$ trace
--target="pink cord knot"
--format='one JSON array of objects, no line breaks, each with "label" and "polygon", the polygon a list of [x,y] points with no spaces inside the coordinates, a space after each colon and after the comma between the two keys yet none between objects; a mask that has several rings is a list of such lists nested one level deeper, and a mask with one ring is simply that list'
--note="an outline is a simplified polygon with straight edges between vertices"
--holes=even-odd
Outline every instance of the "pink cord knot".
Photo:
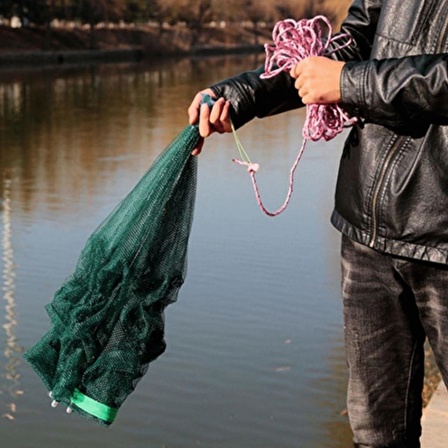
[{"label": "pink cord knot", "polygon": [[232,161],[241,165],[243,165],[247,166],[247,171],[250,173],[254,173],[258,171],[260,166],[259,165],[258,163],[254,163],[242,161],[238,159],[232,159]]},{"label": "pink cord knot", "polygon": [[249,173],[253,173],[257,172],[259,168],[259,164],[257,163],[249,163],[248,166],[247,170]]}]

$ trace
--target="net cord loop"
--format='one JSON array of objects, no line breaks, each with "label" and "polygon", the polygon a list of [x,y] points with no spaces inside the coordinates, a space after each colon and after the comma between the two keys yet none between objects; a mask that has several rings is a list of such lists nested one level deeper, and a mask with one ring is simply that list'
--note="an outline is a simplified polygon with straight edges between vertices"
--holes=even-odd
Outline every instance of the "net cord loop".
[{"label": "net cord loop", "polygon": [[[304,19],[297,21],[290,19],[277,22],[272,32],[273,44],[265,44],[266,59],[264,73],[259,77],[266,79],[273,77],[284,71],[288,72],[300,61],[311,56],[328,56],[352,44],[352,39],[350,35],[341,33],[334,37],[332,23],[324,16],[320,15],[308,20]],[[303,154],[308,140],[317,141],[321,139],[328,141],[340,134],[344,129],[353,125],[357,122],[357,117],[351,117],[337,104],[308,104],[306,108],[305,122],[302,131],[303,140],[301,146],[290,170],[288,190],[284,202],[277,210],[272,212],[267,210],[262,201],[255,174],[258,170],[259,165],[251,162],[238,137],[232,123],[232,131],[241,159],[232,159],[236,163],[247,166],[252,182],[257,202],[260,208],[267,216],[274,217],[279,215],[287,208],[293,192],[295,172]],[[337,41],[339,45],[332,45]],[[324,35],[327,29],[326,38]]]}]

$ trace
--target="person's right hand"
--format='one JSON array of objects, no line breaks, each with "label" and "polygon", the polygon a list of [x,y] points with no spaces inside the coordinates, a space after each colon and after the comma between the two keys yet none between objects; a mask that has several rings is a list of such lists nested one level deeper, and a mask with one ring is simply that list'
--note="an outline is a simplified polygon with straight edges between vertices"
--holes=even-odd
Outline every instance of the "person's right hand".
[{"label": "person's right hand", "polygon": [[221,133],[232,132],[230,121],[230,116],[229,112],[230,108],[230,102],[222,98],[217,99],[211,110],[207,104],[201,104],[203,95],[208,95],[213,98],[216,97],[211,89],[206,89],[197,93],[188,109],[189,123],[193,125],[199,121],[199,132],[201,137],[196,148],[192,151],[192,155],[200,155],[204,143],[204,139],[215,132]]},{"label": "person's right hand", "polygon": [[341,73],[345,63],[341,61],[333,60],[327,57],[319,56],[312,56],[304,59],[299,62],[290,70],[290,74],[295,80],[295,87],[304,104],[329,104],[341,102],[341,94],[340,83]]}]

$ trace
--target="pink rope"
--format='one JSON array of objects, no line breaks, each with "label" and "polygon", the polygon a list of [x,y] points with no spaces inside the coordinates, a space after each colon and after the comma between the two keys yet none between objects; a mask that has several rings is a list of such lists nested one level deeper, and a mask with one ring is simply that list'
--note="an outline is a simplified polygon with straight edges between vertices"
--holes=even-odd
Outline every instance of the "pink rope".
[{"label": "pink rope", "polygon": [[[275,76],[283,71],[289,71],[300,61],[310,56],[329,56],[335,51],[346,47],[351,44],[351,36],[342,33],[337,36],[333,36],[333,30],[331,24],[325,16],[317,16],[312,19],[296,21],[291,19],[278,22],[273,29],[273,45],[265,44],[266,57],[265,71],[260,77],[266,79]],[[273,212],[268,211],[263,204],[257,183],[255,174],[258,169],[258,164],[254,164],[234,158],[234,162],[248,166],[248,171],[251,177],[257,202],[262,211],[268,216],[275,217],[284,211],[289,204],[293,191],[295,171],[305,149],[307,140],[317,141],[322,138],[327,142],[339,134],[347,127],[352,125],[357,121],[356,117],[351,117],[337,104],[322,105],[318,104],[306,105],[306,119],[302,130],[303,142],[296,158],[290,170],[288,193],[282,206],[277,210]],[[347,39],[345,43],[331,51],[329,49],[330,45],[341,39]],[[326,27],[329,35],[324,39],[323,32]]]}]

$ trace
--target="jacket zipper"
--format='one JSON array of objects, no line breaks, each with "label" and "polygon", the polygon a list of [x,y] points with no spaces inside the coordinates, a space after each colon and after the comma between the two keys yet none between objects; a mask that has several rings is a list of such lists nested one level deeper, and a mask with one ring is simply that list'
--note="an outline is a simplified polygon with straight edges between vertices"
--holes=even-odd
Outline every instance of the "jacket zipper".
[{"label": "jacket zipper", "polygon": [[403,137],[397,137],[391,148],[388,153],[382,167],[376,189],[375,189],[372,200],[372,234],[371,238],[369,242],[369,246],[373,248],[377,235],[378,222],[377,215],[377,209],[378,197],[383,185],[384,179],[389,167],[391,161],[394,155],[397,151],[401,145]]},{"label": "jacket zipper", "polygon": [[[378,229],[378,200],[379,194],[383,186],[383,183],[391,161],[393,157],[401,145],[404,137],[398,137],[396,141],[393,144],[386,158],[381,171],[378,183],[373,195],[372,204],[372,235],[369,242],[369,247],[373,248],[377,237]],[[448,21],[445,22],[440,34],[441,37],[437,43],[435,50],[436,54],[441,52],[446,47],[446,43],[448,28]],[[448,9],[446,5],[444,12]]]}]

